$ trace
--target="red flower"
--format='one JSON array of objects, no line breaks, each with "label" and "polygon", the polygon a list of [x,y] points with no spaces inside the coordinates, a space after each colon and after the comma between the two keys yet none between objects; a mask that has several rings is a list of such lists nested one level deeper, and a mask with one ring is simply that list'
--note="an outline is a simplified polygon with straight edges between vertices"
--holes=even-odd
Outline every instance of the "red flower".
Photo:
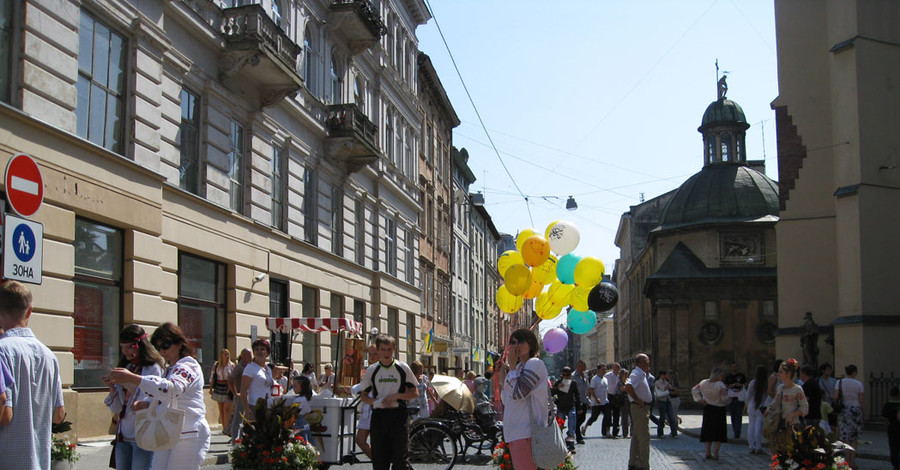
[{"label": "red flower", "polygon": [[266,450],[262,452],[262,455],[267,456],[268,456],[272,453],[270,451]]},{"label": "red flower", "polygon": [[509,460],[510,459],[510,455],[508,454],[504,454],[503,457],[505,460]]},{"label": "red flower", "polygon": [[247,457],[247,452],[241,452],[240,455],[242,457]]},{"label": "red flower", "polygon": [[804,467],[806,467],[812,465],[812,461],[808,459],[804,459],[803,462],[802,461]]},{"label": "red flower", "polygon": [[280,446],[279,446],[274,449],[274,451],[279,453],[283,451],[283,448]]},{"label": "red flower", "polygon": [[237,444],[241,444],[242,442],[242,438],[239,438],[235,440],[236,445]]}]

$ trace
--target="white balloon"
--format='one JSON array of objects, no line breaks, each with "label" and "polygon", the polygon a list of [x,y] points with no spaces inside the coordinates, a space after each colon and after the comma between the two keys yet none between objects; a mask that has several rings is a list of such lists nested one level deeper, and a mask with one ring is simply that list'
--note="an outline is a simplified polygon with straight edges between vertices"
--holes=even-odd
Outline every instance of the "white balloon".
[{"label": "white balloon", "polygon": [[560,256],[566,255],[574,250],[577,246],[580,240],[580,234],[576,226],[572,222],[564,221],[558,221],[549,230],[547,239],[553,252]]}]

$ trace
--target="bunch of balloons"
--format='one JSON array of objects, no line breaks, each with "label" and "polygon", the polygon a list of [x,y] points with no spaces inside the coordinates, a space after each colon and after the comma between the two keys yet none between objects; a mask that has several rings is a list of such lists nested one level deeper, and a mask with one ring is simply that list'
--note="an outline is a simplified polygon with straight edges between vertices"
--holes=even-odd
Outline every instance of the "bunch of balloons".
[{"label": "bunch of balloons", "polygon": [[[569,308],[567,323],[569,331],[578,334],[588,333],[597,323],[597,312],[604,312],[614,307],[618,299],[618,292],[613,283],[603,280],[604,266],[601,260],[593,257],[581,257],[573,253],[580,240],[580,233],[573,223],[565,221],[556,221],[547,226],[543,237],[533,229],[524,229],[516,237],[516,250],[506,251],[499,256],[497,267],[505,282],[496,293],[497,304],[502,311],[511,314],[517,312],[527,299],[535,299],[535,312],[541,319],[550,320],[560,315],[564,309]],[[564,330],[558,328],[549,331],[544,338],[545,349],[549,352],[557,352],[565,348],[568,339]]]}]

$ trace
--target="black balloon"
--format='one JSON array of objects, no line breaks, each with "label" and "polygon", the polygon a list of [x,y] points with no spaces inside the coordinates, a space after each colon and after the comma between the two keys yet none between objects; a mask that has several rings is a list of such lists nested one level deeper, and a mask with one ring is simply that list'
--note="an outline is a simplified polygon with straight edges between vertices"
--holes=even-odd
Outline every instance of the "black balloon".
[{"label": "black balloon", "polygon": [[589,293],[587,301],[590,309],[597,313],[604,312],[613,308],[617,304],[619,295],[618,291],[614,283],[603,281],[595,286]]}]

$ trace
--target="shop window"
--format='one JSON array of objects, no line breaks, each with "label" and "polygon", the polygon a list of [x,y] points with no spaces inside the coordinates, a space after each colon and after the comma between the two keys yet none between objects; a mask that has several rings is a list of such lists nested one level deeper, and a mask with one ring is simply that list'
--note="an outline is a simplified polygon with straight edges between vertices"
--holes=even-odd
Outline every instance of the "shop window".
[{"label": "shop window", "polygon": [[[286,318],[289,316],[288,301],[288,285],[286,281],[270,278],[270,285],[269,302],[270,306],[269,317],[274,318]],[[270,340],[272,345],[272,360],[279,364],[291,357],[291,339],[289,333],[276,332],[272,332]]]},{"label": "shop window", "polygon": [[209,371],[217,358],[219,350],[225,347],[225,311],[226,307],[225,290],[225,265],[184,253],[179,254],[179,275],[178,322],[191,345],[196,349],[196,358],[204,371]]},{"label": "shop window", "polygon": [[124,129],[126,40],[83,10],[80,16],[76,115],[76,131],[77,135],[111,151],[122,154],[124,150]]},{"label": "shop window", "polygon": [[122,295],[123,233],[117,229],[76,217],[75,226],[75,264],[74,345],[74,388],[104,387],[100,378],[119,362],[118,334],[122,326]]}]

